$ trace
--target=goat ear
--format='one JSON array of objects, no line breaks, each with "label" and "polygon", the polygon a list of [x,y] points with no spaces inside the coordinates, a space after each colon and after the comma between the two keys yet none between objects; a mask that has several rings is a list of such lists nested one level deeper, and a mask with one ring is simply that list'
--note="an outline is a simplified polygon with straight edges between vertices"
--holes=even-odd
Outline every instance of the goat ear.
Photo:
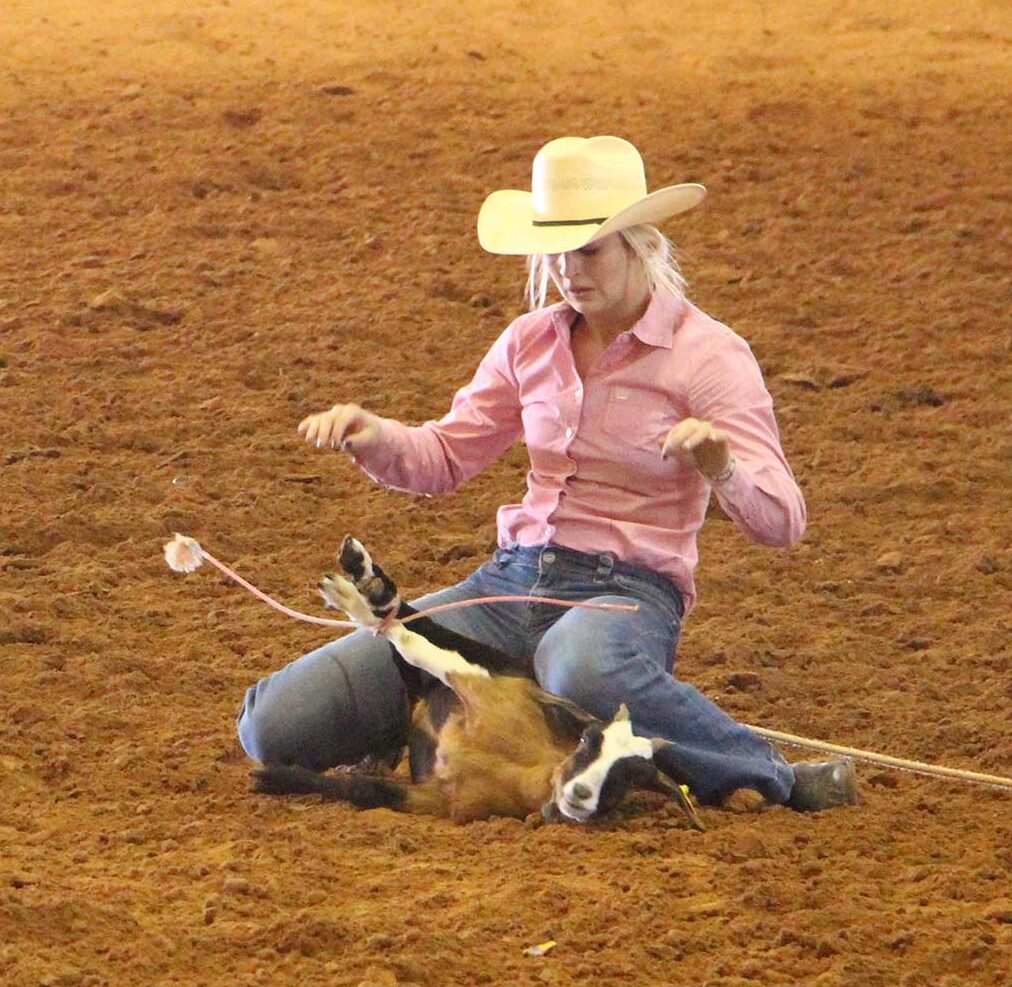
[{"label": "goat ear", "polygon": [[564,737],[579,738],[586,727],[598,721],[593,716],[575,704],[561,698],[545,693],[540,698],[542,711],[549,728],[553,733]]},{"label": "goat ear", "polygon": [[707,829],[698,815],[688,796],[680,785],[675,783],[665,776],[662,772],[658,771],[655,776],[652,787],[663,794],[669,794],[679,805],[692,827],[702,832]]},{"label": "goat ear", "polygon": [[630,716],[627,704],[624,702],[620,704],[612,722],[630,721]]}]

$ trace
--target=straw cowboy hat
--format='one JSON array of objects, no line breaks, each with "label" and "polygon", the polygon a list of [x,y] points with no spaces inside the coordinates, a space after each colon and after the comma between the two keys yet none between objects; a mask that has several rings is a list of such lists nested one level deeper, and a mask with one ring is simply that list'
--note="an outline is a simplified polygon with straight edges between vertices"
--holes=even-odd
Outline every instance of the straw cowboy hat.
[{"label": "straw cowboy hat", "polygon": [[532,190],[499,190],[486,197],[479,214],[477,226],[480,245],[490,253],[513,255],[559,253],[577,249],[618,230],[642,223],[653,224],[698,205],[706,195],[704,186],[692,183],[669,186],[648,194],[642,157],[631,143],[615,136],[599,136],[590,138],[564,137],[549,142],[535,155],[532,171]]}]

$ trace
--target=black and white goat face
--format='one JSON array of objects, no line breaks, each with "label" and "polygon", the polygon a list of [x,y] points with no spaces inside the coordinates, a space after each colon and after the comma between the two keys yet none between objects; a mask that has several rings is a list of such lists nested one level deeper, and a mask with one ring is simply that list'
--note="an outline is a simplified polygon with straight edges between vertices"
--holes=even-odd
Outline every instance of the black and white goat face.
[{"label": "black and white goat face", "polygon": [[553,799],[544,810],[547,817],[560,817],[583,823],[594,816],[606,813],[615,807],[631,788],[662,788],[653,759],[655,742],[633,734],[628,708],[623,704],[613,720],[606,724],[594,723],[585,728],[576,751],[559,766],[553,778]]}]

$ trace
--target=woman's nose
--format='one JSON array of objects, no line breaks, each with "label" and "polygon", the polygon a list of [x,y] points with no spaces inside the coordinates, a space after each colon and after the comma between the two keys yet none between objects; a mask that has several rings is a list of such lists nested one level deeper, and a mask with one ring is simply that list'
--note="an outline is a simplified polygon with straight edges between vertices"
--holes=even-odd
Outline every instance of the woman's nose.
[{"label": "woman's nose", "polygon": [[569,252],[558,255],[558,268],[560,276],[564,277],[571,276],[576,264],[577,258],[575,252]]}]

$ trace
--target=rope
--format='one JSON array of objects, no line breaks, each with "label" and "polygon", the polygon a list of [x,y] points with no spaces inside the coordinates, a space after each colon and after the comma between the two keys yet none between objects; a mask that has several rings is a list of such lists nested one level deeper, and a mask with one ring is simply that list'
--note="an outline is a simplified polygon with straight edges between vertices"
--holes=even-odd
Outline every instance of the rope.
[{"label": "rope", "polygon": [[[295,610],[279,602],[249,582],[205,549],[194,539],[177,534],[164,548],[166,561],[174,571],[186,572],[193,571],[205,560],[259,599],[285,615],[297,620],[318,625],[356,629],[362,626],[352,621],[318,617]],[[504,602],[540,603],[559,606],[611,611],[638,612],[639,604],[595,603],[526,595],[504,595],[467,599],[433,606],[416,612],[396,622],[405,623],[433,614],[480,604]],[[394,622],[388,619],[384,627]]]},{"label": "rope", "polygon": [[294,610],[275,600],[244,579],[201,547],[200,554],[202,559],[208,561],[230,578],[257,597],[285,615],[298,620],[319,625],[346,628],[355,628],[359,626],[351,621],[323,618]]},{"label": "rope", "polygon": [[764,738],[799,747],[848,756],[860,760],[914,773],[947,778],[991,786],[1005,790],[1012,790],[1012,778],[1005,777],[946,767],[912,760],[898,758],[878,753],[796,736],[791,734],[750,725],[751,730]]}]

